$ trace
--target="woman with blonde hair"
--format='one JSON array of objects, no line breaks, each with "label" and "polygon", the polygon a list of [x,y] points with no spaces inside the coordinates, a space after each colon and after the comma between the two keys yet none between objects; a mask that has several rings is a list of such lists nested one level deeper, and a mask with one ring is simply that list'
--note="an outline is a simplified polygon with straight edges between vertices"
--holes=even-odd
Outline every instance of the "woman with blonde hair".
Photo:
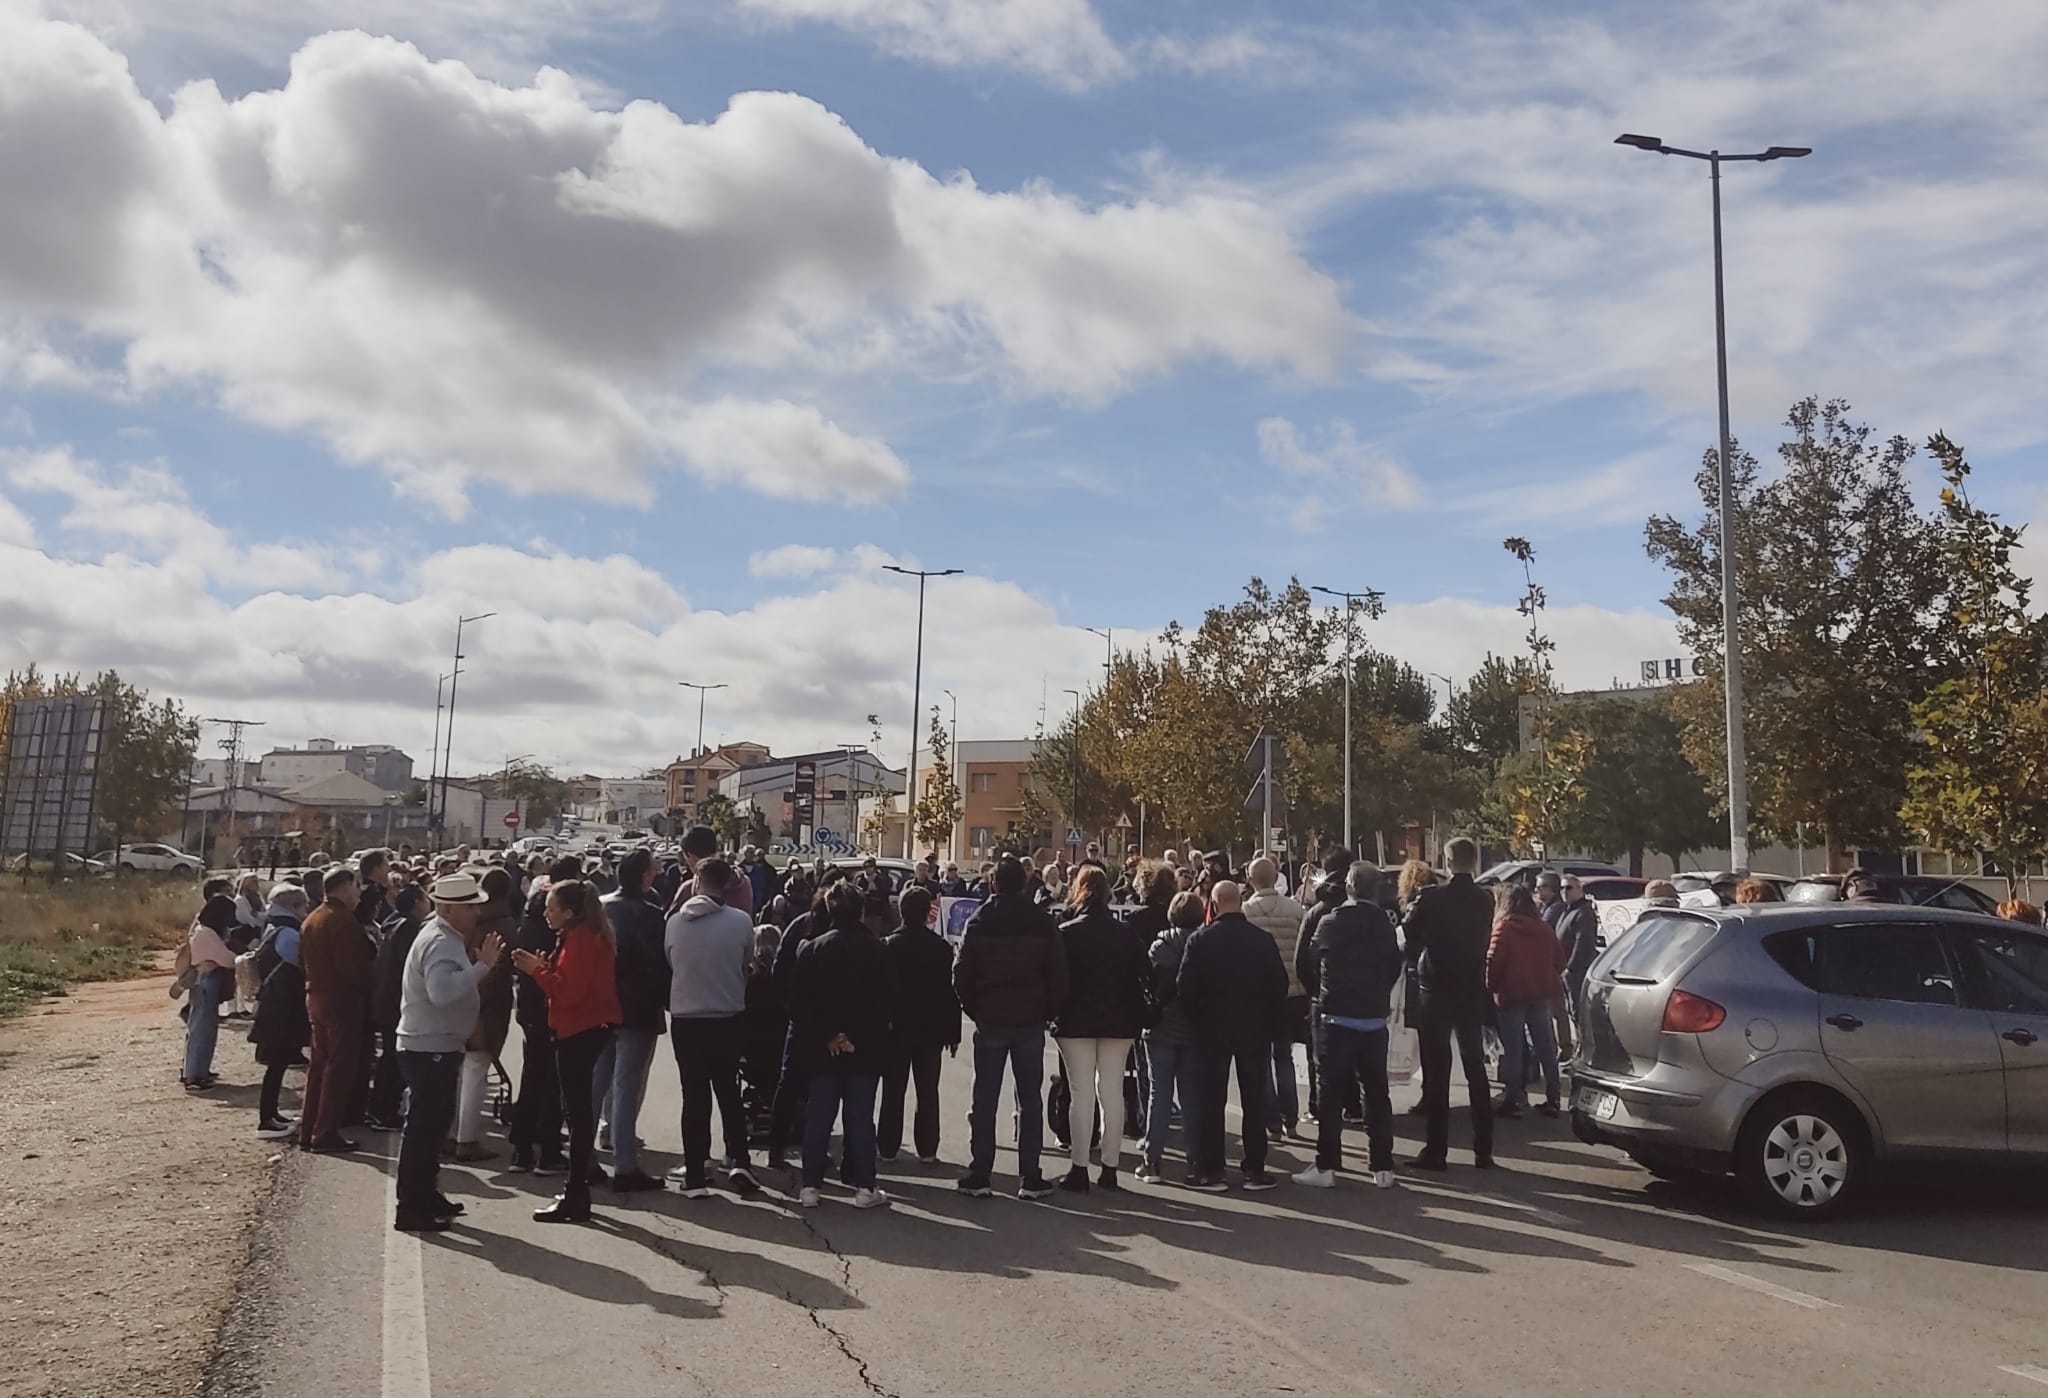
[{"label": "woman with blonde hair", "polygon": [[1109,912],[1109,880],[1101,865],[1089,864],[1075,871],[1068,907],[1072,915],[1059,929],[1069,970],[1069,991],[1053,1026],[1069,1089],[1068,1139],[1071,1169],[1060,1187],[1072,1193],[1089,1190],[1088,1158],[1099,1098],[1102,1118],[1100,1187],[1117,1190],[1124,1124],[1123,1079],[1129,1055],[1144,1026],[1146,988],[1150,973],[1148,938]]},{"label": "woman with blonde hair", "polygon": [[545,995],[549,1030],[552,1034],[564,1116],[569,1128],[569,1169],[564,1194],[533,1215],[541,1222],[588,1222],[596,1129],[594,1091],[594,1068],[622,1015],[616,984],[614,937],[595,886],[575,878],[551,883],[543,906],[546,925],[556,933],[556,948],[546,957],[524,949],[513,952],[515,964]]},{"label": "woman with blonde hair", "polygon": [[2041,907],[2028,901],[2016,898],[2011,898],[1999,904],[1997,914],[2001,919],[2011,920],[2035,926],[2042,926],[2044,922],[2044,913]]},{"label": "woman with blonde hair", "polygon": [[1403,918],[1422,889],[1432,886],[1437,881],[1434,872],[1430,865],[1420,859],[1410,859],[1403,864],[1397,880],[1397,906]]}]

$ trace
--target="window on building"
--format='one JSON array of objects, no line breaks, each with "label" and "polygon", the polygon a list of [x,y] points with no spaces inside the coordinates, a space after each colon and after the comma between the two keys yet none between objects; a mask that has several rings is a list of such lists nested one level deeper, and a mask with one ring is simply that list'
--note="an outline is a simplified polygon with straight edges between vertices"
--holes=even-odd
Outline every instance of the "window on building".
[{"label": "window on building", "polygon": [[994,791],[995,773],[983,771],[977,771],[969,773],[969,793],[984,794]]}]

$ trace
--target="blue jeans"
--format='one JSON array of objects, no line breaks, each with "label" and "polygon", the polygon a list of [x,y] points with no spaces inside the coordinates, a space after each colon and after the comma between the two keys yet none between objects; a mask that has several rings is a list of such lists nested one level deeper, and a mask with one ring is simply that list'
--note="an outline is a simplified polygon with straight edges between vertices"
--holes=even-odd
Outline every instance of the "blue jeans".
[{"label": "blue jeans", "polygon": [[[1316,1027],[1318,1070],[1321,1074],[1321,1099],[1324,1103],[1341,1102],[1354,1076],[1360,1081],[1368,1128],[1369,1168],[1375,1172],[1394,1168],[1392,1112],[1387,1073],[1389,1030],[1363,1031],[1321,1021]],[[1317,1167],[1333,1171],[1342,1167],[1342,1120],[1340,1111],[1330,1109],[1318,1118]]]},{"label": "blue jeans", "polygon": [[1554,1103],[1560,1099],[1560,1071],[1550,1006],[1545,1003],[1501,1007],[1498,1011],[1499,1028],[1504,1050],[1503,1073],[1505,1080],[1503,1100],[1511,1105],[1526,1102],[1527,1063],[1524,1056],[1529,1043],[1533,1044],[1544,1079],[1547,1100]]},{"label": "blue jeans", "polygon": [[463,1052],[430,1053],[400,1050],[396,1056],[407,1093],[397,1164],[396,1182],[397,1210],[401,1215],[422,1213],[437,1203],[439,1151],[454,1121]]},{"label": "blue jeans", "polygon": [[188,996],[187,1039],[182,1081],[186,1083],[200,1082],[213,1075],[213,1061],[219,1029],[219,984],[213,967],[201,968]]},{"label": "blue jeans", "polygon": [[1155,1171],[1161,1167],[1165,1146],[1171,1133],[1172,1108],[1177,1094],[1181,1109],[1183,1141],[1190,1170],[1199,1173],[1201,1166],[1196,1157],[1194,1125],[1198,1114],[1197,1100],[1199,1087],[1195,1044],[1167,1043],[1149,1038],[1145,1045],[1150,1068],[1150,1088],[1145,1131],[1145,1163]]},{"label": "blue jeans", "polygon": [[659,1035],[652,1031],[619,1028],[601,1053],[593,1075],[593,1099],[598,1105],[598,1114],[610,1125],[615,1171],[629,1173],[641,1170],[637,1155],[637,1120],[644,1099],[651,1064]]},{"label": "blue jeans", "polygon": [[803,1146],[801,1181],[803,1188],[817,1189],[824,1182],[834,1121],[840,1118],[846,1138],[846,1182],[857,1189],[875,1187],[877,1172],[875,1108],[879,1084],[878,1076],[814,1073],[810,1078]]},{"label": "blue jeans", "polygon": [[996,1150],[996,1118],[1005,1064],[1014,1078],[1018,1125],[1018,1165],[1020,1182],[1033,1185],[1043,1182],[1040,1160],[1044,1126],[1042,1092],[1045,1034],[1043,1028],[1009,1029],[976,1029],[973,1038],[973,1065],[970,1178],[986,1182],[992,1175]]}]

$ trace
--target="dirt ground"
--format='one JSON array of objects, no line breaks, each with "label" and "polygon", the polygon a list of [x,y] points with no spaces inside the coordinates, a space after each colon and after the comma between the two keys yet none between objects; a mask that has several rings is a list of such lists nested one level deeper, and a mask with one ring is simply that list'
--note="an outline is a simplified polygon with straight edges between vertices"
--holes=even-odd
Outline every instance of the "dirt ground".
[{"label": "dirt ground", "polygon": [[[277,1147],[254,1136],[258,1071],[245,1038],[246,1022],[224,1021],[215,1063],[221,1084],[206,1096],[188,1097],[178,1083],[183,1036],[166,968],[142,979],[91,985],[0,1027],[0,1396],[92,1396],[194,1394],[240,1271]],[[298,1085],[296,1073],[286,1088],[289,1111]]]}]

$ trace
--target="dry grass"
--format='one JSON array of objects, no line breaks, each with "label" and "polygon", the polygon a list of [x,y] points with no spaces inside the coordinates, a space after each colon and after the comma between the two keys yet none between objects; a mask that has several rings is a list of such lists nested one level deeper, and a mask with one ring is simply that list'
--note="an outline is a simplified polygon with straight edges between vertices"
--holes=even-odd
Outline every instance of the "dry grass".
[{"label": "dry grass", "polygon": [[117,979],[135,974],[154,952],[177,946],[197,909],[197,887],[189,881],[160,882],[129,879],[52,886],[9,878],[0,881],[0,1020],[19,1013],[32,1003],[83,982]]}]

